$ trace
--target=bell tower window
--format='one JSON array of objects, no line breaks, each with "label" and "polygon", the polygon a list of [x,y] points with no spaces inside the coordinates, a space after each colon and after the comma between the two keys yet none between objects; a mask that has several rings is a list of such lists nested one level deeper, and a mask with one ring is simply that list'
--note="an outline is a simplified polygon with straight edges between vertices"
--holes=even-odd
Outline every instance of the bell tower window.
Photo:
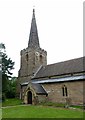
[{"label": "bell tower window", "polygon": [[28,54],[26,54],[26,61],[28,61]]},{"label": "bell tower window", "polygon": [[40,53],[36,52],[36,59],[38,62],[39,58],[39,54]]},{"label": "bell tower window", "polygon": [[40,55],[40,62],[42,62],[42,55]]}]

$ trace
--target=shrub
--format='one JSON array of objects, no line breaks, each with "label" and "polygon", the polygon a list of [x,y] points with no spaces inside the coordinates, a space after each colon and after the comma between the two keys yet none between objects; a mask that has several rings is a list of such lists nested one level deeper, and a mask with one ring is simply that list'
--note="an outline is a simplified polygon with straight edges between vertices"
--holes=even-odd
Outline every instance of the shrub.
[{"label": "shrub", "polygon": [[5,93],[2,93],[2,102],[5,101],[6,98]]}]

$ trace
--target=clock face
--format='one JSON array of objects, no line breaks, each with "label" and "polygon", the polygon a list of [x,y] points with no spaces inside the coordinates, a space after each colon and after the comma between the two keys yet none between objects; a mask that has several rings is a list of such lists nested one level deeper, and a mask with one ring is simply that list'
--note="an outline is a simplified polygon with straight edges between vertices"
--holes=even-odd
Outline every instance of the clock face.
[{"label": "clock face", "polygon": [[39,56],[39,54],[40,53],[36,52],[36,55]]}]

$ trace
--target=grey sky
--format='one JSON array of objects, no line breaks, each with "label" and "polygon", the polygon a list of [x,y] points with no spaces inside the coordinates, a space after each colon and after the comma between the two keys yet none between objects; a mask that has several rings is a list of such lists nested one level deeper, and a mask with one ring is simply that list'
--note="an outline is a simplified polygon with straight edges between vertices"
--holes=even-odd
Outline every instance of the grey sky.
[{"label": "grey sky", "polygon": [[77,58],[83,56],[83,0],[33,0],[0,0],[0,38],[1,42],[5,43],[8,56],[11,57],[12,60],[15,61],[15,70],[12,72],[14,73],[13,75],[17,76],[20,65],[20,50],[21,50],[27,47],[29,38],[29,34],[31,25],[32,14],[33,6],[35,6],[35,13],[38,31],[40,44],[41,48],[45,49],[47,52],[47,63],[50,64],[62,61],[67,60],[74,58]]}]

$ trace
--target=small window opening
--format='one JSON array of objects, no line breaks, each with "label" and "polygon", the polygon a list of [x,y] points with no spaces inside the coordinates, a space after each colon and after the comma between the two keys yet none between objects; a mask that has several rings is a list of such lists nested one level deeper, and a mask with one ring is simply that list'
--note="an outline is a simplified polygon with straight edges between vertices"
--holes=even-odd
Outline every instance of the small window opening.
[{"label": "small window opening", "polygon": [[26,54],[26,59],[28,62],[28,54]]},{"label": "small window opening", "polygon": [[42,63],[42,55],[40,55],[40,60]]},{"label": "small window opening", "polygon": [[65,95],[68,96],[67,89],[67,87],[65,87]]},{"label": "small window opening", "polygon": [[62,87],[63,96],[65,96],[64,91],[64,87]]},{"label": "small window opening", "polygon": [[67,87],[64,85],[62,88],[63,97],[64,96],[68,96]]}]

